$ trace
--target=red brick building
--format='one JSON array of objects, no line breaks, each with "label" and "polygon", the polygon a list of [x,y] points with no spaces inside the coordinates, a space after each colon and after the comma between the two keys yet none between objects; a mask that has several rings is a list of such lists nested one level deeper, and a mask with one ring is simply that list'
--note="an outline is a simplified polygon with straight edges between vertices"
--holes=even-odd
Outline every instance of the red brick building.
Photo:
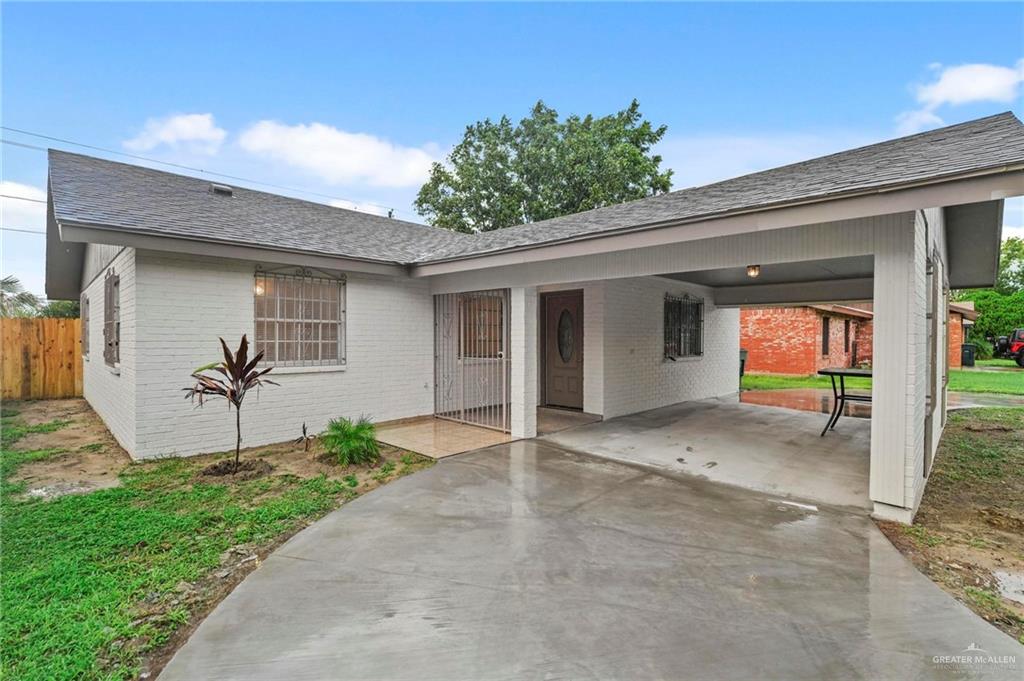
[{"label": "red brick building", "polygon": [[826,367],[849,367],[871,359],[872,312],[858,308],[841,305],[811,305],[798,307],[771,307],[742,309],[740,314],[741,348],[748,351],[745,370],[754,373],[769,373],[807,375]]},{"label": "red brick building", "polygon": [[[742,308],[740,318],[741,348],[748,351],[745,371],[753,373],[808,375],[826,367],[851,367],[871,362],[873,354],[873,315],[871,303],[859,303],[852,305],[815,305],[792,307]],[[961,348],[969,328],[977,317],[972,303],[949,304],[948,362],[950,368],[961,368]]]},{"label": "red brick building", "polygon": [[973,301],[949,304],[948,347],[948,367],[953,368],[961,368],[961,346],[964,342],[969,328],[977,318],[978,314],[974,309]]}]

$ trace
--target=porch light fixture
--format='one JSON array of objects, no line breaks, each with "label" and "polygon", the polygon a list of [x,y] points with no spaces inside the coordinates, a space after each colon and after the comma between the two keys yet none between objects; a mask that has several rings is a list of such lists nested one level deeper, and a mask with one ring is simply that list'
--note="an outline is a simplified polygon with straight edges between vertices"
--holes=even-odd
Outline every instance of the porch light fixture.
[{"label": "porch light fixture", "polygon": [[748,265],[746,269],[747,276],[751,278],[755,278],[759,276],[760,272],[760,265]]}]

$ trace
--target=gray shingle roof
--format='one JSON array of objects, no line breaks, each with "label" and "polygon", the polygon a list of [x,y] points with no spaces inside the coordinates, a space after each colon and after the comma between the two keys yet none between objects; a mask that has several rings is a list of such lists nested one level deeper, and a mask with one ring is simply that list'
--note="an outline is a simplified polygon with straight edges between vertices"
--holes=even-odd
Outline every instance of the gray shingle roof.
[{"label": "gray shingle roof", "polygon": [[60,151],[50,150],[51,197],[56,219],[149,234],[208,240],[387,262],[420,263],[472,256],[673,222],[720,216],[803,201],[821,200],[1016,164],[1024,163],[1024,126],[1009,112],[707,185],[530,224],[474,235],[468,235],[234,186],[234,197],[217,196],[210,191],[210,181]]},{"label": "gray shingle roof", "polygon": [[1024,126],[1010,111],[1001,114],[906,137],[900,138],[720,182],[566,216],[475,235],[472,239],[445,245],[429,254],[424,260],[434,261],[565,240],[674,221],[691,220],[815,199],[826,199],[867,190],[873,190],[1024,162]]},{"label": "gray shingle roof", "polygon": [[50,190],[56,219],[154,235],[207,240],[378,261],[407,263],[430,251],[472,237],[437,228],[234,186],[231,198],[210,192],[211,181],[51,149],[49,153]]}]

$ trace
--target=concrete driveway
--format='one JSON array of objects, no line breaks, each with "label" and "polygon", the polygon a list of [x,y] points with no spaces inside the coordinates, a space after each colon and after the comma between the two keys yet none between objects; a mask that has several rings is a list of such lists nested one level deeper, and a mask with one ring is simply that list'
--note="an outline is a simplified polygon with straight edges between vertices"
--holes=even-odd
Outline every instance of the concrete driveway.
[{"label": "concrete driveway", "polygon": [[208,679],[753,679],[907,679],[964,678],[955,670],[937,664],[932,657],[958,655],[973,644],[995,655],[1016,655],[1016,669],[992,662],[973,670],[989,678],[1019,678],[1024,649],[940,591],[900,556],[862,513],[806,508],[765,495],[695,478],[677,480],[618,463],[579,454],[539,441],[526,440],[454,457],[357,500],[294,537],[253,573],[208,617],[160,676],[165,681]]}]

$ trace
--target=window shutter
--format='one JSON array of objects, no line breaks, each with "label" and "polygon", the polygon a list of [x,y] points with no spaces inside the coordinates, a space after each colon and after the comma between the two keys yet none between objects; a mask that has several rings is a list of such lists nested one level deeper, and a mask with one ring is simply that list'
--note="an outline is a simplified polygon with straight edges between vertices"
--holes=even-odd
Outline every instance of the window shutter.
[{"label": "window shutter", "polygon": [[88,356],[89,352],[89,321],[90,317],[89,302],[89,298],[83,293],[80,297],[81,333],[81,347],[83,356]]},{"label": "window shutter", "polygon": [[113,363],[116,364],[120,362],[120,298],[119,275],[114,275],[112,285],[113,321],[113,348],[112,353],[113,359]]},{"label": "window shutter", "polygon": [[103,325],[104,345],[104,360],[106,364],[113,366],[119,362],[119,342],[120,330],[119,307],[119,277],[112,269],[107,272],[104,282],[104,321]]},{"label": "window shutter", "polygon": [[110,272],[108,271],[104,281],[103,325],[103,339],[104,343],[103,354],[105,364],[112,364],[111,355],[111,344],[110,337],[111,327],[110,322],[112,309],[111,300]]}]

